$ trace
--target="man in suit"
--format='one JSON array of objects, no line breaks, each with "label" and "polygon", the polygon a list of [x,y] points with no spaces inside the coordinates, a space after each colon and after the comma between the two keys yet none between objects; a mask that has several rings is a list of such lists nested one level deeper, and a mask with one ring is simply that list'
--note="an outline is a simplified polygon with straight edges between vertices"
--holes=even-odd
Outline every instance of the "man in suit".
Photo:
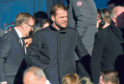
[{"label": "man in suit", "polygon": [[[124,33],[124,7],[122,6],[116,6],[118,7],[114,7],[112,11],[112,22],[111,20],[110,26],[109,26],[101,31],[99,31],[96,35],[95,40],[94,47],[91,60],[91,67],[92,79],[94,83],[94,84],[98,84],[100,73],[101,71],[106,70],[116,70],[116,64],[120,69],[120,65],[124,65],[122,63],[124,62],[119,62],[122,60],[118,60],[119,59],[117,58],[123,57],[120,59],[124,60],[124,49],[123,51],[124,43],[124,37],[123,39]],[[124,79],[120,80],[120,83],[122,84],[123,80]],[[117,65],[117,63],[116,63],[117,60],[119,61]],[[122,70],[124,69],[122,68],[121,68]],[[118,71],[121,69],[117,70]],[[119,77],[122,78],[124,77]],[[119,73],[120,75],[120,72]]]},{"label": "man in suit", "polygon": [[[4,38],[9,39],[9,44],[8,46],[4,45],[4,43],[0,47],[2,46],[3,47],[0,51],[3,51],[3,52],[0,53],[0,80],[1,84],[4,84],[5,82],[9,84],[19,84],[21,83],[20,79],[21,80],[22,73],[24,69],[25,67],[26,69],[26,67],[25,63],[24,58],[26,55],[26,49],[24,45],[26,44],[23,41],[22,37],[26,37],[28,36],[30,31],[32,31],[34,24],[34,18],[28,13],[19,13],[16,18],[15,21],[15,25],[13,29],[14,30],[12,30],[6,34]],[[2,41],[4,42],[4,40]],[[3,50],[4,48],[4,51]]]},{"label": "man in suit", "polygon": [[67,27],[67,23],[68,19],[67,8],[64,6],[59,4],[55,4],[57,5],[54,5],[50,12],[52,21],[53,21],[52,25],[39,31],[35,34],[31,45],[29,46],[28,55],[26,59],[26,62],[31,66],[37,66],[43,69],[49,81],[53,84],[61,84],[61,81],[64,75],[65,75],[68,73],[77,73],[77,70],[75,62],[75,53],[73,52],[76,52],[80,59],[81,60],[84,56],[89,55],[83,44],[79,35],[79,34],[76,29]]}]

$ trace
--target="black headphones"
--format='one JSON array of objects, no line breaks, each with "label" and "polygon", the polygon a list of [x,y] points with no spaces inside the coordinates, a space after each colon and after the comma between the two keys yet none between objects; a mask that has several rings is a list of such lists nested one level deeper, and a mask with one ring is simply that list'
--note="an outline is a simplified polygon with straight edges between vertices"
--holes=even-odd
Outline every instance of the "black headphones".
[{"label": "black headphones", "polygon": [[101,9],[100,12],[100,16],[101,22],[99,24],[99,29],[103,29],[101,28],[105,25],[104,16],[103,9]]}]

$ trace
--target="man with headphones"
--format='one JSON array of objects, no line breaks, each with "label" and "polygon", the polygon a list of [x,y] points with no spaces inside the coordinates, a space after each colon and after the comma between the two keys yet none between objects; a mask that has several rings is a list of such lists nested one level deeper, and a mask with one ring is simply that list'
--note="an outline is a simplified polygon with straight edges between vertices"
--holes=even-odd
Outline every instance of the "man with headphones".
[{"label": "man with headphones", "polygon": [[114,7],[112,11],[111,16],[112,21],[111,21],[109,26],[106,28],[102,30],[97,33],[95,39],[94,48],[92,53],[91,64],[91,71],[92,79],[94,83],[94,84],[98,84],[99,79],[100,75],[100,72],[104,70],[117,70],[119,72],[120,84],[124,84],[124,80],[123,79],[124,74],[123,70],[124,71],[123,67],[124,61],[124,7],[122,6],[118,6]]}]

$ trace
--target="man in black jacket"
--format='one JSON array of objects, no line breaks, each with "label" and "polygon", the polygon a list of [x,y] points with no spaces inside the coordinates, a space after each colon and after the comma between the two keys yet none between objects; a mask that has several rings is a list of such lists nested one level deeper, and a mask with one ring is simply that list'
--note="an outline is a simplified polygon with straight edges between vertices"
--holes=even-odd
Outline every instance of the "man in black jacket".
[{"label": "man in black jacket", "polygon": [[[31,45],[30,47],[29,45],[28,56],[26,60],[29,65],[33,66],[37,66],[43,68],[48,79],[53,84],[61,84],[61,80],[65,74],[66,75],[68,73],[75,73],[77,72],[75,62],[75,53],[74,53],[75,51],[81,60],[84,56],[88,55],[88,53],[83,44],[77,31],[77,30],[67,27],[68,16],[66,7],[58,4],[54,6],[51,11],[51,18],[53,22],[52,25],[46,28],[41,30],[35,34],[33,41]],[[84,69],[84,73],[86,72]]]},{"label": "man in black jacket", "polygon": [[[103,70],[118,70],[120,75],[120,65],[122,65],[122,62],[120,62],[121,60],[118,59],[119,58],[121,57],[121,59],[124,60],[124,52],[123,48],[124,40],[123,36],[124,32],[123,33],[124,27],[124,7],[120,6],[115,7],[112,11],[112,21],[108,27],[103,30],[98,32],[96,35],[94,46],[93,52],[92,54],[91,65],[91,69],[92,77],[94,84],[98,84],[100,73]],[[121,80],[120,82],[123,84]],[[119,60],[119,61],[118,63],[117,61]],[[120,78],[122,78],[121,76]],[[121,68],[122,70],[122,67]]]}]

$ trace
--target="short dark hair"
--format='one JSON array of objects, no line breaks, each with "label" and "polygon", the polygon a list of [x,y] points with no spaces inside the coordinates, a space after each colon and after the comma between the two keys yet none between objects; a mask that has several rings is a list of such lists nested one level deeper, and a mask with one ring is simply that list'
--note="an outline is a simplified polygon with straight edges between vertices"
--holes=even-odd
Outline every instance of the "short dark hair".
[{"label": "short dark hair", "polygon": [[36,20],[36,24],[37,23],[45,19],[48,19],[48,16],[46,12],[42,11],[37,11],[39,12],[34,13],[34,15],[33,15]]},{"label": "short dark hair", "polygon": [[119,84],[119,79],[118,72],[114,70],[106,70],[102,71],[100,75],[102,76],[102,81],[105,82],[111,82],[113,84]]},{"label": "short dark hair", "polygon": [[50,15],[56,16],[56,13],[58,9],[62,9],[66,11],[67,11],[67,10],[66,6],[59,4],[57,4],[53,6],[50,12]]},{"label": "short dark hair", "polygon": [[15,22],[15,26],[19,26],[24,22],[28,22],[30,18],[34,19],[34,17],[28,13],[24,12],[20,13],[16,16]]}]

